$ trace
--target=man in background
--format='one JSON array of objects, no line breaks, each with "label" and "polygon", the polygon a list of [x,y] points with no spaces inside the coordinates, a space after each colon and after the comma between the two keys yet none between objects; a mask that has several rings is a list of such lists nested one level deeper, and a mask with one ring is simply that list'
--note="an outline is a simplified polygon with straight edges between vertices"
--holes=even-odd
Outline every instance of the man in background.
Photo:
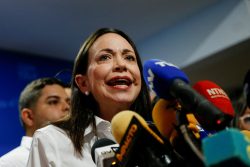
[{"label": "man in background", "polygon": [[70,97],[66,94],[65,87],[64,83],[55,78],[42,78],[35,80],[28,84],[21,93],[19,99],[19,114],[22,125],[25,131],[25,136],[22,137],[21,145],[4,155],[0,159],[0,167],[25,167],[28,160],[30,147],[32,142],[32,136],[36,130],[45,126],[51,122],[56,121],[66,116],[69,112],[69,107]]}]

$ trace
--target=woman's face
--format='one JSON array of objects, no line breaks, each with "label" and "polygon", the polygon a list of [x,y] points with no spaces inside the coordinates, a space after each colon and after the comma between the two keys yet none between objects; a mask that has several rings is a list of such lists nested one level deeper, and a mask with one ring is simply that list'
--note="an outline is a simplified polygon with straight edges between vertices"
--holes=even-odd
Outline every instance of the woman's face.
[{"label": "woman's face", "polygon": [[108,33],[99,37],[92,45],[89,50],[89,57],[88,68],[86,76],[86,85],[89,92],[91,92],[99,104],[101,111],[107,107],[111,107],[118,104],[128,107],[134,102],[138,95],[141,89],[141,76],[136,57],[135,53],[131,45],[121,36],[117,34],[113,33]]},{"label": "woman's face", "polygon": [[239,119],[239,128],[242,130],[250,130],[250,108],[248,107],[247,107],[244,112],[244,113]]}]

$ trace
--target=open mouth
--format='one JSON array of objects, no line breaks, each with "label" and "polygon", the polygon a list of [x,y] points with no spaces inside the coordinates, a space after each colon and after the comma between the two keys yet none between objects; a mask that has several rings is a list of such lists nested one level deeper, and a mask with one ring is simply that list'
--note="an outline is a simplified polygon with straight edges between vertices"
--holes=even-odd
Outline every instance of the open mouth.
[{"label": "open mouth", "polygon": [[128,78],[119,78],[115,77],[117,78],[113,78],[107,82],[107,85],[112,86],[123,85],[130,86],[132,84],[132,80]]}]

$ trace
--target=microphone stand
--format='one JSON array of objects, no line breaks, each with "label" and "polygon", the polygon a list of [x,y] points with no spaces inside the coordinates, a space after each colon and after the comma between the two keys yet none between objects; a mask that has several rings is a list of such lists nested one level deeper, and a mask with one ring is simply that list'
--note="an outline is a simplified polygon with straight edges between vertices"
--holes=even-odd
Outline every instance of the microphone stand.
[{"label": "microphone stand", "polygon": [[[199,167],[203,167],[205,166],[204,162],[204,158],[203,154],[201,150],[201,141],[195,137],[193,133],[188,127],[189,123],[187,119],[186,115],[188,112],[183,108],[177,110],[177,124],[176,128],[178,133],[181,137],[180,141],[181,140],[184,140],[184,148],[185,149],[187,146],[188,150],[181,150],[182,148],[178,148],[181,149],[178,151],[182,151],[184,152],[180,153],[183,157],[183,158],[187,160],[187,163],[192,163],[189,165],[193,167],[195,166]],[[189,154],[190,151],[193,154],[191,155]],[[191,156],[193,155],[195,155],[196,156]],[[192,159],[194,160],[189,160]],[[184,154],[186,155],[183,155]]]}]

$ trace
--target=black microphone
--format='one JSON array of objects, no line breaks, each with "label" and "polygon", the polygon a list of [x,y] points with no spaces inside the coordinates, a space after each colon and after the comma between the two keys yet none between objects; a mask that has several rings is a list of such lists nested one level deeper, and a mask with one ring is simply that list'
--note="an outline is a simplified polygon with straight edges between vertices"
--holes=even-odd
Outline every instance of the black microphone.
[{"label": "black microphone", "polygon": [[185,73],[183,72],[177,67],[164,61],[153,59],[145,62],[143,71],[145,80],[147,84],[150,88],[155,91],[158,97],[163,98],[167,100],[177,99],[180,103],[182,107],[182,111],[189,112],[194,112],[194,114],[198,115],[206,119],[201,123],[203,128],[207,130],[220,130],[224,129],[228,125],[231,120],[227,115],[222,112],[209,101],[192,88],[189,84],[189,80]]},{"label": "black microphone", "polygon": [[91,149],[91,154],[92,158],[95,163],[97,167],[109,167],[113,166],[115,167],[116,163],[115,158],[115,152],[118,148],[119,146],[120,145],[115,143],[115,142],[111,140],[106,138],[102,138],[102,139],[97,140],[93,145]]}]

